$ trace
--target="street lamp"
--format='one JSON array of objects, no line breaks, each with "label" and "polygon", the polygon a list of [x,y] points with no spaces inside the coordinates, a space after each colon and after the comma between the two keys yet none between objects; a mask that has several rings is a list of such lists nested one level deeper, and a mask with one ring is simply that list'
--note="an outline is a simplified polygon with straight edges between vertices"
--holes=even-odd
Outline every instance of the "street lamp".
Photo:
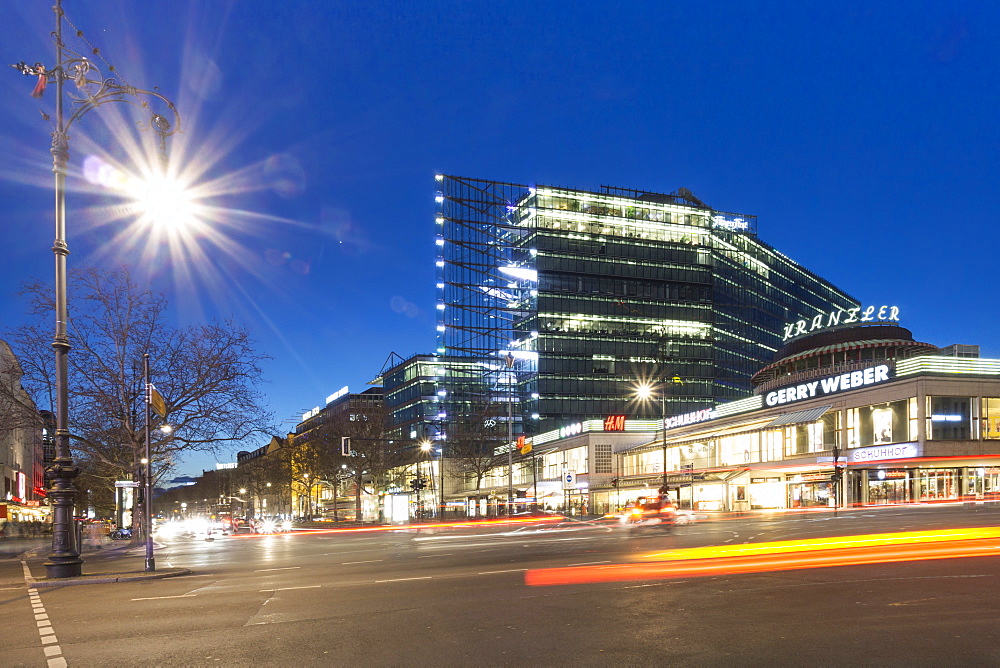
[{"label": "street lamp", "polygon": [[660,427],[662,442],[662,485],[661,494],[667,494],[668,477],[667,474],[667,457],[666,424],[665,420],[666,414],[666,387],[661,387],[658,393],[650,383],[642,383],[635,389],[635,396],[641,400],[648,402],[658,395],[660,406]]},{"label": "street lamp", "polygon": [[[434,444],[429,441],[422,441],[420,444],[420,450],[425,454],[430,454],[434,448]],[[429,481],[433,482],[434,478],[434,466],[431,464],[427,477]],[[420,479],[420,464],[418,461],[417,466],[417,478]],[[444,504],[444,498],[442,495],[441,499],[441,503]],[[438,492],[440,495],[441,491],[439,488]],[[431,455],[431,459],[433,460],[433,455]],[[419,507],[419,501],[418,503],[418,509]]]},{"label": "street lamp", "polygon": [[[40,98],[49,82],[55,83],[55,128],[52,134],[51,152],[53,159],[55,202],[55,239],[53,245],[55,260],[55,331],[52,346],[55,352],[55,458],[45,472],[50,484],[47,494],[52,508],[52,548],[45,566],[49,579],[79,576],[82,572],[82,564],[73,526],[73,509],[76,492],[73,482],[80,472],[73,460],[69,445],[68,372],[68,354],[71,347],[67,331],[68,310],[66,257],[69,253],[66,237],[65,202],[65,185],[69,152],[68,131],[75,122],[91,110],[108,102],[123,102],[139,109],[147,117],[138,125],[142,129],[151,129],[157,134],[161,156],[165,160],[166,138],[179,130],[180,118],[173,103],[158,92],[138,89],[125,83],[107,62],[109,76],[105,77],[97,61],[68,49],[63,40],[63,20],[62,0],[56,0],[54,8],[56,27],[52,35],[56,52],[56,61],[50,68],[39,62],[29,66],[24,61],[11,66],[28,76],[38,77],[34,95]],[[68,79],[74,83],[76,91],[68,93],[72,107],[67,116],[64,112],[64,83]],[[151,104],[160,106],[173,120],[153,110]]]},{"label": "street lamp", "polygon": [[513,477],[513,451],[514,447],[513,432],[513,412],[514,392],[516,385],[514,375],[514,369],[515,357],[509,351],[505,357],[505,362],[508,375],[509,396],[507,398],[508,411],[507,420],[507,454],[508,463],[507,472],[508,484],[507,517],[511,515],[514,502]]},{"label": "street lamp", "polygon": [[[657,392],[650,383],[642,383],[635,389],[635,396],[642,400],[647,401],[658,395],[660,403],[660,427],[662,442],[662,460],[663,464],[661,494],[668,495],[667,456],[666,423],[666,397],[668,388],[672,385],[683,383],[681,378],[675,375],[667,381],[663,383]],[[678,490],[678,505],[680,502],[680,490]]]}]

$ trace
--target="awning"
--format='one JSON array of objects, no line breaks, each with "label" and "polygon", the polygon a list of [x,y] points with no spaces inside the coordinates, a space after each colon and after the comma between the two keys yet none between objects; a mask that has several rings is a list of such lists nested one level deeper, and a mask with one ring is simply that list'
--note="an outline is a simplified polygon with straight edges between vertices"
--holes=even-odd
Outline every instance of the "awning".
[{"label": "awning", "polygon": [[777,426],[788,425],[803,423],[812,423],[824,415],[833,406],[829,405],[783,414],[778,416],[764,427],[765,429]]}]

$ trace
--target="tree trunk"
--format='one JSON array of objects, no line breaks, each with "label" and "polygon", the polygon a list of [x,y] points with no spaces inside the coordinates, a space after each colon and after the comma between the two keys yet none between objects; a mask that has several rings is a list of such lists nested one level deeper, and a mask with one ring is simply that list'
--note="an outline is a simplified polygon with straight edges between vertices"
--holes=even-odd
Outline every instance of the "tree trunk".
[{"label": "tree trunk", "polygon": [[356,505],[355,503],[356,517],[356,523],[362,523],[362,502],[361,498],[362,490],[362,485],[360,479],[355,481],[356,486],[355,495]]},{"label": "tree trunk", "polygon": [[[481,489],[482,477],[480,474],[477,478],[475,509],[475,517],[479,517],[482,515],[481,508]],[[488,517],[488,507],[486,514]]]}]

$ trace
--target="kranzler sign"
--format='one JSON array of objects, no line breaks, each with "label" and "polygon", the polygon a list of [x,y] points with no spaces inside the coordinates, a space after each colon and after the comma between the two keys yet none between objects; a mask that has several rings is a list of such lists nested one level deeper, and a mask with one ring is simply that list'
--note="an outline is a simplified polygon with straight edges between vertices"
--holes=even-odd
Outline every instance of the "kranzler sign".
[{"label": "kranzler sign", "polygon": [[899,310],[897,306],[882,305],[877,307],[871,306],[846,309],[838,309],[825,313],[820,314],[808,319],[801,319],[784,325],[783,341],[820,330],[858,323],[864,323],[881,321],[886,322],[899,322]]},{"label": "kranzler sign", "polygon": [[821,397],[888,381],[891,372],[887,365],[879,365],[861,370],[837,375],[817,380],[781,388],[770,392],[765,395],[765,405],[770,406],[783,405],[817,397]]}]

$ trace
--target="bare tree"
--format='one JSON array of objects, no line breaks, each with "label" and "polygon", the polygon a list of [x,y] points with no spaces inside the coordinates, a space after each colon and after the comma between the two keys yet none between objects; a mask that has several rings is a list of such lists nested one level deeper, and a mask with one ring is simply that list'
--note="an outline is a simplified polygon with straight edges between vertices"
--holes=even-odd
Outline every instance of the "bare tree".
[{"label": "bare tree", "polygon": [[[145,449],[145,389],[142,368],[143,354],[150,354],[151,379],[166,403],[166,417],[152,413],[150,452],[157,476],[164,475],[184,453],[227,449],[255,436],[273,432],[270,414],[263,408],[263,397],[256,389],[265,357],[257,352],[246,329],[231,322],[177,328],[165,324],[167,303],[163,295],[136,285],[125,268],[107,272],[93,268],[71,273],[69,284],[72,309],[68,326],[71,344],[69,378],[71,446],[80,465],[100,475],[131,477],[138,472]],[[23,290],[36,322],[12,331],[9,341],[23,368],[22,384],[41,409],[54,406],[54,355],[44,342],[49,340],[53,309],[52,288],[40,282],[30,282]],[[5,388],[0,388],[0,402],[12,400]],[[170,425],[169,433],[159,428]]]},{"label": "bare tree", "polygon": [[340,453],[342,436],[350,438],[350,457],[328,456],[326,460],[327,474],[340,467],[337,479],[349,480],[354,484],[355,500],[355,514],[358,521],[362,520],[362,496],[367,491],[374,494],[400,482],[396,477],[399,468],[414,459],[412,443],[390,438],[389,411],[383,406],[372,406],[350,415],[331,420],[320,428],[317,441],[325,445],[327,452]]},{"label": "bare tree", "polygon": [[474,479],[477,501],[480,495],[483,479],[493,469],[507,463],[507,454],[497,454],[497,448],[506,442],[506,418],[505,407],[487,397],[482,397],[469,402],[466,414],[452,417],[447,426],[447,438],[448,456],[455,464],[455,469],[459,474]]}]

